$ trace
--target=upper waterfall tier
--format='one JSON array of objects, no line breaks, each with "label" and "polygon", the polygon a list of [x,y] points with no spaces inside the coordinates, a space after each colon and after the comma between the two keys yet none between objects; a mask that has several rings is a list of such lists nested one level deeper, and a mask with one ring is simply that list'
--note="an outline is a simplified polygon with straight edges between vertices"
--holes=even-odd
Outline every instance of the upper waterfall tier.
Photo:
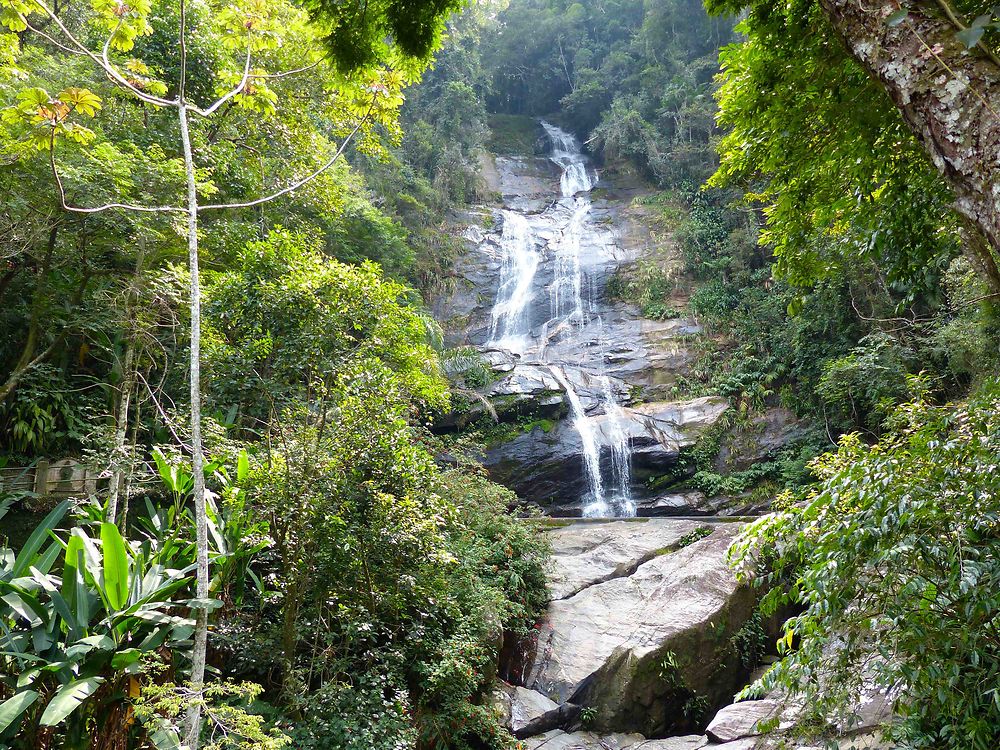
[{"label": "upper waterfall tier", "polygon": [[542,125],[553,145],[553,150],[549,158],[558,165],[562,171],[560,183],[561,190],[563,197],[571,197],[581,192],[589,192],[593,186],[587,161],[578,142],[572,135],[549,123],[542,121]]}]

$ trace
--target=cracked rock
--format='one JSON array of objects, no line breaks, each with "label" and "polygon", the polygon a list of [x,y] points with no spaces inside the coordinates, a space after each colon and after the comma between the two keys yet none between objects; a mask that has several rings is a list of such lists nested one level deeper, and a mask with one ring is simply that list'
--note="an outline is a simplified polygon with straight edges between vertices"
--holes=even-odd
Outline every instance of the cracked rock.
[{"label": "cracked rock", "polygon": [[[686,728],[682,704],[694,694],[702,696],[712,709],[722,706],[743,684],[744,673],[727,641],[754,612],[755,594],[737,583],[726,562],[726,551],[740,528],[737,524],[719,524],[707,538],[671,553],[670,546],[697,526],[693,523],[655,519],[642,526],[632,523],[574,524],[554,532],[556,559],[552,574],[553,589],[566,597],[553,599],[540,629],[535,658],[526,684],[557,702],[571,702],[593,709],[593,728],[640,732],[647,737],[667,735]],[[631,540],[635,537],[648,539],[643,546]],[[630,561],[639,563],[629,573]],[[608,580],[581,586],[608,576]],[[614,576],[624,566],[624,575]]]}]

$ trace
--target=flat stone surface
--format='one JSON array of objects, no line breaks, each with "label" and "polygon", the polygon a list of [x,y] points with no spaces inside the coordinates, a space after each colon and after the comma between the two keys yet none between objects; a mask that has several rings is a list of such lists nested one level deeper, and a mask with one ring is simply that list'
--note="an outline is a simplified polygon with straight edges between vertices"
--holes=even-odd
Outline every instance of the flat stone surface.
[{"label": "flat stone surface", "polygon": [[674,547],[683,537],[696,529],[699,524],[689,521],[667,521],[652,519],[646,521],[623,521],[577,524],[548,531],[545,536],[552,548],[552,554],[548,577],[550,596],[554,599],[564,599],[594,584],[632,573],[641,564],[648,561],[660,551]]},{"label": "flat stone surface", "polygon": [[526,750],[589,750],[638,750],[638,746],[646,742],[645,738],[637,734],[613,734],[601,735],[590,732],[578,732],[568,733],[561,730],[552,730],[539,736],[530,738],[524,741]]},{"label": "flat stone surface", "polygon": [[706,729],[706,733],[713,742],[726,742],[759,735],[758,725],[779,715],[784,707],[780,701],[772,699],[762,699],[740,702],[724,707],[716,715]]},{"label": "flat stone surface", "polygon": [[598,734],[590,732],[577,732],[569,733],[559,730],[553,730],[546,733],[523,741],[527,750],[601,750],[699,750],[707,746],[708,738],[702,735],[692,735],[653,740],[648,740],[637,734]]},{"label": "flat stone surface", "polygon": [[703,735],[688,735],[654,740],[648,740],[635,747],[633,750],[698,750],[704,747],[708,744],[708,738]]}]

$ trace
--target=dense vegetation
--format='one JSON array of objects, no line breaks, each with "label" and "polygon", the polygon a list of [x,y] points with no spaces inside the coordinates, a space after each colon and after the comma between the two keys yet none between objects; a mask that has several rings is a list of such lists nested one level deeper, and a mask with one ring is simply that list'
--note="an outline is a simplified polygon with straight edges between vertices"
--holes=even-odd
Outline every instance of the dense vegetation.
[{"label": "dense vegetation", "polygon": [[[542,601],[543,546],[507,513],[518,499],[471,470],[442,470],[426,427],[449,404],[433,325],[422,309],[415,283],[425,290],[447,259],[448,235],[432,231],[451,202],[476,195],[474,149],[484,138],[483,117],[447,72],[454,45],[400,117],[402,87],[416,81],[436,45],[452,3],[381,5],[376,14],[352,18],[347,7],[324,4],[140,5],[117,14],[114,5],[64,17],[30,5],[3,4],[5,67],[0,78],[4,242],[0,441],[11,466],[45,457],[79,456],[101,481],[91,499],[57,505],[14,550],[5,550],[1,572],[0,742],[13,747],[503,747],[511,740],[484,699],[495,669],[497,643],[532,625]],[[200,225],[192,231],[190,209],[142,210],[181,203],[186,173],[193,175]],[[184,95],[201,104],[223,93],[216,111],[192,103],[179,137],[175,113]],[[23,513],[23,493],[6,494],[0,514]],[[436,103],[452,95],[454,122],[435,119]],[[179,58],[175,32],[182,12],[188,45]],[[448,144],[444,133],[463,129],[469,140]]]},{"label": "dense vegetation", "polygon": [[[904,748],[989,749],[1000,743],[997,570],[997,238],[961,165],[971,163],[988,188],[995,153],[967,153],[942,175],[940,143],[928,143],[921,121],[952,105],[953,142],[990,144],[958,129],[995,118],[995,25],[989,8],[965,2],[943,14],[919,6],[868,10],[897,69],[940,63],[918,96],[906,97],[855,48],[869,42],[864,25],[816,0],[644,0],[513,0],[505,7],[477,3],[449,19],[458,2],[350,3],[94,3],[92,9],[0,0],[0,447],[5,467],[73,455],[102,480],[93,498],[41,509],[33,532],[0,552],[0,742],[17,748],[190,746],[280,748],[503,748],[514,742],[487,703],[499,642],[523,635],[544,603],[543,544],[509,514],[519,500],[469,467],[442,468],[430,423],[451,404],[437,328],[424,308],[453,276],[461,250],[449,212],[486,195],[479,172],[484,149],[532,151],[537,131],[526,118],[544,115],[574,130],[606,171],[649,186],[636,204],[663,239],[661,249],[613,278],[611,291],[652,319],[675,317],[686,306],[706,328],[699,360],[676,395],[724,394],[743,426],[767,408],[785,406],[812,427],[803,439],[752,475],[725,478],[702,466],[694,482],[708,492],[785,493],[733,551],[741,576],[774,586],[765,605],[794,604],[779,663],[760,684],[804,693],[819,732],[874,684],[889,691],[900,719],[889,731]],[[985,109],[974,111],[941,71],[963,67]],[[0,515],[23,513],[32,493],[4,492]],[[905,30],[926,43],[909,57],[892,45]]]}]

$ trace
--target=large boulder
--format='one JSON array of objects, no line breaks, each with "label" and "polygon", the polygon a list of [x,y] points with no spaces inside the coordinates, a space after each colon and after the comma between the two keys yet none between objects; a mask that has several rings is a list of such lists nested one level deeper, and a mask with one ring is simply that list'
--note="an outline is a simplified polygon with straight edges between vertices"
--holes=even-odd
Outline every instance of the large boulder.
[{"label": "large boulder", "polygon": [[560,726],[572,720],[579,711],[578,707],[566,705],[560,706],[538,692],[500,681],[495,691],[494,703],[501,711],[505,725],[509,728],[516,737],[524,737],[536,735]]},{"label": "large boulder", "polygon": [[626,522],[605,523],[605,530],[595,531],[592,524],[575,524],[553,533],[555,557],[552,573],[552,591],[563,595],[551,601],[539,632],[535,658],[525,684],[559,703],[568,701],[585,707],[595,730],[637,731],[646,736],[664,736],[696,725],[696,708],[720,708],[744,683],[746,675],[729,639],[754,612],[755,594],[737,584],[726,562],[726,551],[739,529],[736,524],[719,524],[708,537],[671,552],[693,529],[693,524],[656,519],[644,522],[648,527]]},{"label": "large boulder", "polygon": [[546,535],[551,551],[548,575],[548,588],[551,600],[567,599],[593,585],[635,573],[639,566],[662,554],[676,549],[682,541],[698,528],[698,524],[688,521],[666,523],[636,519],[611,522],[582,522],[552,529]]}]

